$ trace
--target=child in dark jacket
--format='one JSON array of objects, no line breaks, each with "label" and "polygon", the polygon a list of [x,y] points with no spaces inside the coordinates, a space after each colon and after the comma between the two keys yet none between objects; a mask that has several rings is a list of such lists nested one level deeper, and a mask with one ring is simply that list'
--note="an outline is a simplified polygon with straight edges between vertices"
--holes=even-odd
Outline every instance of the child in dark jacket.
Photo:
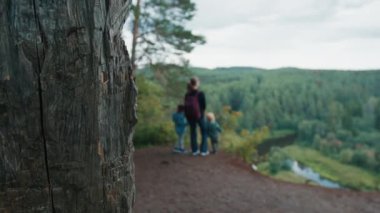
[{"label": "child in dark jacket", "polygon": [[207,113],[206,118],[207,116],[207,126],[206,124],[207,129],[207,133],[211,140],[212,148],[211,154],[215,154],[218,148],[219,136],[222,130],[217,122],[216,122],[214,113]]},{"label": "child in dark jacket", "polygon": [[172,118],[173,121],[175,125],[175,130],[178,136],[178,140],[173,150],[173,152],[180,153],[186,153],[186,151],[184,148],[184,138],[186,127],[188,123],[184,113],[184,108],[186,108],[182,105],[178,105],[177,110],[177,112],[173,113]]}]

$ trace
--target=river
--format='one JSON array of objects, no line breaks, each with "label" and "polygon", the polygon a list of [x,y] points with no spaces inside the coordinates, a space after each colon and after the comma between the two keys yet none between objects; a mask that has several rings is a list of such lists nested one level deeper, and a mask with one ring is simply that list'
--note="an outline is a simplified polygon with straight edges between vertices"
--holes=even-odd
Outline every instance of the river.
[{"label": "river", "polygon": [[299,164],[297,161],[292,161],[291,164],[291,170],[296,174],[314,182],[322,186],[329,188],[342,188],[338,183],[322,178],[319,174],[308,167],[304,167],[300,165]]}]

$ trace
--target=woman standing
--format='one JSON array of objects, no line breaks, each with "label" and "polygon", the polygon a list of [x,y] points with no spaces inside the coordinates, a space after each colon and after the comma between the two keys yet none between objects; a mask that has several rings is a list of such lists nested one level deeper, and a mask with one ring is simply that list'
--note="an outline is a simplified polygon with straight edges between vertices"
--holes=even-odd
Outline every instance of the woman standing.
[{"label": "woman standing", "polygon": [[[206,101],[205,94],[201,91],[199,91],[200,81],[196,76],[190,79],[188,87],[188,91],[185,96],[185,114],[187,119],[190,126],[191,142],[191,146],[192,152],[194,156],[198,155],[199,153],[203,156],[207,156],[209,154],[208,150],[206,124],[205,119]],[[202,139],[200,147],[200,152],[199,152],[197,140],[197,126],[199,126],[201,133]]]}]

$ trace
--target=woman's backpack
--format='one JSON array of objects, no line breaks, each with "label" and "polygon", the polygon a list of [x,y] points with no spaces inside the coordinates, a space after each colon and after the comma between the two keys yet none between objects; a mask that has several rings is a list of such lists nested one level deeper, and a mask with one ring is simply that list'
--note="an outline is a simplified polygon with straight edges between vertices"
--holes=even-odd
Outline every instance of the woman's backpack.
[{"label": "woman's backpack", "polygon": [[191,94],[186,95],[185,100],[185,114],[187,119],[195,121],[200,119],[201,117],[201,113],[199,101],[198,94],[199,96],[199,92],[198,91],[193,95],[189,95]]}]

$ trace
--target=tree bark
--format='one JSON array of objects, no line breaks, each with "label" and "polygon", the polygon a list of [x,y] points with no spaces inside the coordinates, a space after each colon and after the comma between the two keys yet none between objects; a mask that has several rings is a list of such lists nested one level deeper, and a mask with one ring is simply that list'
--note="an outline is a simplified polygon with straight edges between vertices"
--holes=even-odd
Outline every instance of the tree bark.
[{"label": "tree bark", "polygon": [[121,30],[127,16],[130,0],[16,0],[0,0],[0,212],[131,212],[135,195],[132,134],[136,119],[135,111],[136,91],[128,53],[121,38]]}]

